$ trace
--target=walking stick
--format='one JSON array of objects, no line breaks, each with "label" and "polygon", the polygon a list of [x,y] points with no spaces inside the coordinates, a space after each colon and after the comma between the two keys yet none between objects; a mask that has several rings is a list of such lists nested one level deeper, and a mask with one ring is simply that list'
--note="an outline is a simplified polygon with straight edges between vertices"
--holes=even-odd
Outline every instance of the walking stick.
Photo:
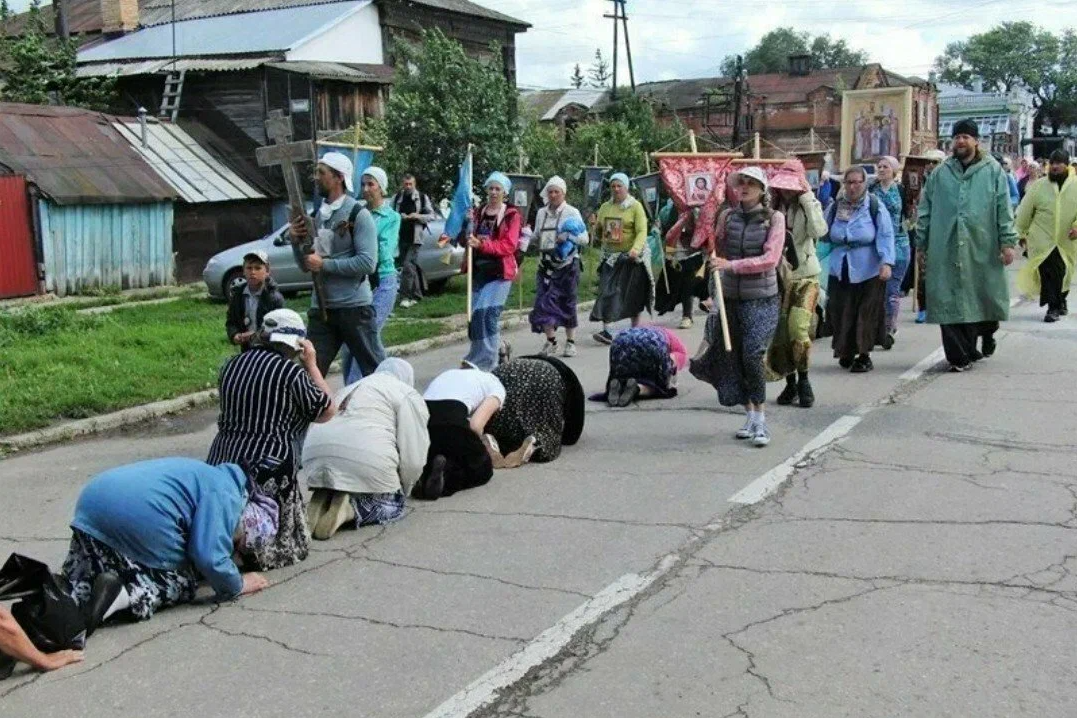
[{"label": "walking stick", "polygon": [[726,309],[724,305],[724,295],[721,280],[721,271],[716,269],[715,272],[715,301],[717,302],[722,330],[724,346],[726,352],[732,352],[732,346]]},{"label": "walking stick", "polygon": [[914,264],[914,285],[913,289],[914,309],[918,313],[921,309],[919,302],[920,270],[920,266],[918,254],[919,250],[914,249],[912,257]]},{"label": "walking stick", "polygon": [[466,254],[467,270],[467,311],[468,323],[469,329],[473,310],[473,299],[472,295],[473,287],[473,250],[469,242]]}]

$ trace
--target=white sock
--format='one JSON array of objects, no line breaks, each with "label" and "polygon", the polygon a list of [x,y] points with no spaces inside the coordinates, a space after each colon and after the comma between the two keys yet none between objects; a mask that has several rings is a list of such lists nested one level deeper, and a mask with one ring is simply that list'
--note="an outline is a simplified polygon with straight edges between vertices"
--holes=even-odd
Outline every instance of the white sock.
[{"label": "white sock", "polygon": [[755,412],[756,418],[758,423],[765,423],[765,411],[759,411]]},{"label": "white sock", "polygon": [[747,418],[753,423],[758,421],[758,417],[757,413],[753,410],[747,410]]},{"label": "white sock", "polygon": [[118,612],[129,608],[131,604],[131,598],[125,586],[121,588],[119,593],[114,601],[102,618],[102,622]]}]

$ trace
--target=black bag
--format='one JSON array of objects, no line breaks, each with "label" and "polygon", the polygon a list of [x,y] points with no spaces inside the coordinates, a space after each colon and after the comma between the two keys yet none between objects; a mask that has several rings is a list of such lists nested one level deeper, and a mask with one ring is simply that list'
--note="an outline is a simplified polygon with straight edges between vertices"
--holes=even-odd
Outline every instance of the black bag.
[{"label": "black bag", "polygon": [[784,252],[785,259],[790,266],[791,269],[795,271],[799,268],[800,264],[799,258],[797,254],[792,231],[791,229],[786,229],[785,235]]},{"label": "black bag", "polygon": [[85,648],[87,633],[87,623],[81,608],[67,592],[67,581],[62,576],[52,573],[44,563],[18,554],[12,554],[0,571],[0,600],[20,599],[11,607],[12,614],[35,647],[46,653],[72,649],[81,651]]}]

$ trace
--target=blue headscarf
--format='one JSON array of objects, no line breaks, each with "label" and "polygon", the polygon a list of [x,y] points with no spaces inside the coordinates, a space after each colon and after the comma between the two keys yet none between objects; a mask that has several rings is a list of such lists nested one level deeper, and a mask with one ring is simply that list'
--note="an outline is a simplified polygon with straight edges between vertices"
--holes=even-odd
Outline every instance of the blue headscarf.
[{"label": "blue headscarf", "polygon": [[622,182],[627,189],[631,187],[629,178],[628,178],[627,174],[620,172],[612,174],[609,180],[610,184],[616,181]]},{"label": "blue headscarf", "polygon": [[512,184],[511,180],[503,173],[498,171],[494,171],[489,176],[483,185],[484,189],[488,188],[492,184],[497,184],[501,186],[506,195],[511,192]]}]

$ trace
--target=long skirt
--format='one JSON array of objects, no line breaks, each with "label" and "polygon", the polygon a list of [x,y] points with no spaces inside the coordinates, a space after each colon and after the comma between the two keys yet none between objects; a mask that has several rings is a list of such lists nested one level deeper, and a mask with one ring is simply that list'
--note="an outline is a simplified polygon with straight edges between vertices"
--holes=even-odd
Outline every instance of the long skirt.
[{"label": "long skirt", "polygon": [[1040,306],[1047,306],[1052,310],[1061,310],[1065,304],[1068,296],[1068,288],[1063,286],[1066,273],[1066,265],[1060,252],[1056,247],[1038,267],[1040,282],[1040,297],[1039,302]]},{"label": "long skirt", "polygon": [[778,326],[767,354],[768,377],[773,381],[779,380],[796,372],[806,373],[809,367],[812,338],[815,334],[816,308],[820,292],[820,284],[816,278],[785,280]]},{"label": "long skirt", "polygon": [[484,431],[496,439],[503,455],[518,450],[528,436],[536,436],[536,448],[530,460],[538,464],[555,460],[561,454],[562,436],[565,428],[566,386],[558,370],[550,363],[541,359],[520,358],[502,365],[493,372],[501,381],[506,391],[506,400],[504,405],[487,425]]},{"label": "long skirt", "polygon": [[405,513],[405,495],[399,491],[395,493],[363,493],[350,495],[350,500],[356,515],[356,526],[382,525],[394,522],[402,518]]},{"label": "long skirt", "polygon": [[472,313],[469,324],[468,335],[471,342],[470,350],[464,359],[484,371],[490,371],[497,367],[501,336],[500,319],[513,283],[507,280],[481,280],[475,276],[472,294]]},{"label": "long skirt", "polygon": [[695,358],[691,359],[690,370],[693,376],[715,387],[720,404],[724,406],[740,406],[766,403],[766,379],[765,357],[779,322],[781,297],[773,297],[751,300],[726,299],[725,304],[733,352],[725,352],[720,316],[716,310],[708,316],[703,342]]},{"label": "long skirt", "polygon": [[159,609],[194,601],[199,578],[192,566],[186,566],[178,570],[170,570],[150,568],[132,560],[98,540],[74,528],[69,551],[62,568],[62,573],[70,585],[70,596],[81,605],[86,605],[91,599],[94,582],[97,576],[104,573],[113,573],[119,576],[130,598],[130,604],[127,610],[134,619],[147,620]]},{"label": "long skirt", "polygon": [[626,252],[604,254],[598,269],[599,291],[590,316],[591,321],[607,324],[626,319],[634,319],[645,310],[651,311],[654,301],[654,282],[649,263],[632,260]]},{"label": "long skirt", "polygon": [[994,321],[954,324],[944,324],[940,326],[943,346],[946,359],[951,365],[965,367],[971,363],[983,359],[983,354],[977,347],[977,339],[981,337],[993,337],[999,327],[999,322]]},{"label": "long skirt", "polygon": [[543,333],[549,326],[555,329],[561,327],[573,329],[578,326],[577,309],[578,285],[581,271],[580,261],[577,257],[573,262],[562,268],[550,268],[540,265],[536,276],[536,295],[534,307],[529,317],[533,333]]},{"label": "long skirt", "polygon": [[691,318],[693,313],[693,299],[703,300],[709,298],[709,267],[700,277],[700,270],[704,268],[704,257],[701,252],[681,260],[667,259],[664,266],[664,275],[655,279],[655,309],[659,316],[671,312],[680,304],[683,317]]},{"label": "long skirt", "polygon": [[306,520],[306,504],[293,467],[288,465],[266,476],[259,475],[256,480],[263,492],[273,498],[279,505],[279,529],[274,541],[255,551],[242,554],[245,563],[259,570],[269,570],[289,566],[306,559],[309,553],[310,533]]},{"label": "long skirt", "polygon": [[[641,385],[650,387],[658,398],[671,398],[677,395],[676,380],[676,367],[673,360],[668,339],[664,333],[650,327],[634,327],[620,332],[616,335],[610,348],[609,357],[610,364],[607,385],[610,379],[626,380],[634,379]],[[595,399],[606,400],[604,394]]]},{"label": "long skirt", "polygon": [[827,312],[834,332],[832,342],[835,358],[851,359],[858,355],[870,354],[874,347],[882,342],[886,334],[884,308],[887,285],[876,276],[860,283],[852,283],[844,278],[830,277]]},{"label": "long skirt", "polygon": [[492,459],[481,439],[470,427],[467,406],[461,402],[452,400],[426,402],[430,415],[428,427],[431,442],[424,477],[429,470],[435,457],[442,456],[446,459],[443,496],[449,496],[459,491],[484,485],[493,477]]}]

